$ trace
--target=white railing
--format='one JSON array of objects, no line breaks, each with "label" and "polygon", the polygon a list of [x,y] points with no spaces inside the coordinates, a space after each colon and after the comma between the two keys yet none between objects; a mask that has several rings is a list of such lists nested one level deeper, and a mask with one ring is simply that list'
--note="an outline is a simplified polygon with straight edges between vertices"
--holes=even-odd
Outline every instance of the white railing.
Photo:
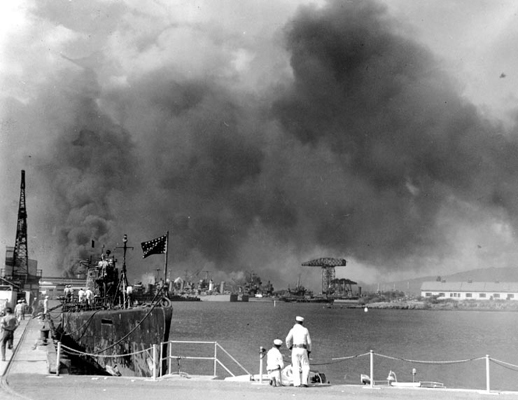
[{"label": "white railing", "polygon": [[[507,363],[503,361],[492,358],[488,355],[469,359],[445,361],[433,361],[413,360],[405,359],[405,358],[389,356],[377,353],[371,350],[367,353],[351,356],[335,358],[331,359],[335,361],[342,361],[360,357],[369,356],[370,360],[370,376],[366,377],[368,378],[369,388],[373,388],[375,384],[374,375],[374,357],[375,355],[382,358],[419,364],[440,364],[438,365],[457,364],[485,360],[486,378],[486,388],[485,393],[490,393],[491,391],[490,383],[491,379],[490,374],[490,362],[504,366],[515,371],[518,371],[518,365]],[[387,382],[387,380],[382,382]]]},{"label": "white railing", "polygon": [[[143,352],[151,352],[151,356],[153,368],[152,373],[152,379],[155,380],[159,377],[164,375],[164,366],[167,365],[167,372],[173,375],[173,361],[176,360],[178,367],[178,374],[181,374],[180,365],[180,360],[193,360],[210,361],[213,365],[213,376],[217,377],[217,367],[219,366],[233,377],[237,376],[220,360],[220,354],[225,355],[233,364],[241,369],[244,374],[250,376],[252,381],[253,376],[229,353],[218,342],[204,341],[168,341],[137,352],[132,354]],[[485,361],[486,388],[485,393],[490,393],[491,389],[490,362],[512,370],[518,373],[518,365],[511,364],[491,357],[489,355],[467,359],[443,361],[435,361],[413,360],[380,354],[371,350],[367,353],[359,354],[351,356],[332,358],[330,362],[311,365],[320,365],[333,364],[339,362],[368,356],[370,360],[369,376],[365,376],[369,388],[374,388],[375,383],[374,376],[374,356],[386,359],[416,364],[430,364],[447,365],[481,361]],[[72,349],[57,342],[56,372],[59,376],[60,357],[64,353],[97,357],[119,357],[126,356],[129,354],[113,355],[103,355],[86,353]],[[210,345],[211,355],[181,355],[175,354],[180,345],[194,345],[200,347]],[[259,362],[259,375],[262,381],[264,349],[261,347]],[[381,381],[388,384],[388,379]],[[167,354],[163,354],[166,350]]]},{"label": "white railing", "polygon": [[[172,362],[176,360],[178,367],[178,374],[180,374],[180,360],[202,360],[211,361],[213,364],[213,376],[217,376],[217,367],[220,366],[230,375],[233,377],[237,376],[220,360],[219,353],[223,353],[229,359],[247,375],[251,375],[240,363],[217,342],[199,341],[169,341],[163,343],[160,347],[160,357],[159,361],[160,371],[160,376],[163,376],[163,361],[167,361],[167,369],[171,375],[172,374],[173,368]],[[189,345],[187,344],[200,347],[203,345],[210,345],[213,350],[211,355],[182,355],[174,354],[178,345]],[[164,356],[164,349],[167,349],[168,354]]]}]

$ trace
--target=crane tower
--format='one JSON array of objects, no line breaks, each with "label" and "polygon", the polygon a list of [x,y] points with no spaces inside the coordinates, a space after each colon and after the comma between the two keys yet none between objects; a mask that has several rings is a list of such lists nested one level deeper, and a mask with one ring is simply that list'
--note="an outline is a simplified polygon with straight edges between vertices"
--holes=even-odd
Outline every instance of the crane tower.
[{"label": "crane tower", "polygon": [[14,247],[6,246],[5,269],[1,269],[1,274],[0,281],[13,285],[19,290],[24,290],[30,292],[34,296],[38,296],[39,284],[39,280],[41,276],[41,270],[37,270],[37,261],[29,259],[28,254],[27,214],[25,187],[25,171],[21,170],[21,183],[15,242]]},{"label": "crane tower", "polygon": [[19,205],[16,234],[14,251],[13,256],[13,278],[18,279],[24,282],[26,281],[29,274],[28,242],[27,237],[27,216],[25,190],[25,171],[21,170],[21,181]]},{"label": "crane tower", "polygon": [[326,257],[322,258],[316,259],[300,264],[303,266],[314,267],[320,267],[322,271],[322,294],[327,294],[332,282],[335,278],[335,267],[342,266],[346,266],[346,259],[341,259]]}]

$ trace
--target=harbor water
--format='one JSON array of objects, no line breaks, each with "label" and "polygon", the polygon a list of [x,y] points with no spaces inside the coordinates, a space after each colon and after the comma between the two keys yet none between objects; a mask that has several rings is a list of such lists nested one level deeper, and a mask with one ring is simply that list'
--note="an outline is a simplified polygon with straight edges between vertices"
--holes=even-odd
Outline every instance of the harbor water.
[{"label": "harbor water", "polygon": [[[376,381],[385,380],[392,369],[400,382],[425,381],[443,382],[445,386],[452,388],[486,389],[486,355],[508,364],[489,363],[491,390],[518,390],[518,346],[518,313],[510,312],[404,310],[379,310],[349,309],[335,305],[330,308],[322,304],[266,302],[232,303],[204,302],[175,302],[170,340],[217,341],[251,373],[259,373],[259,346],[269,349],[274,338],[284,339],[298,315],[305,317],[305,326],[309,329],[313,343],[313,350],[311,354],[311,370],[324,373],[331,384],[360,384],[360,374],[370,375],[370,362],[369,351],[374,350],[374,377]],[[282,351],[285,363],[289,363],[289,351],[283,346]],[[193,372],[179,363],[177,370],[188,373]],[[332,360],[356,355],[363,356],[345,360]]]}]

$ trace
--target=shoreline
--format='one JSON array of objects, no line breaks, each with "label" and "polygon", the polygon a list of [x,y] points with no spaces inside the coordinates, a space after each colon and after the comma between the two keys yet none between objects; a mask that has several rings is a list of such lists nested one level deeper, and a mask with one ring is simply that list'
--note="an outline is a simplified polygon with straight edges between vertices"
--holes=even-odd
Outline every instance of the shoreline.
[{"label": "shoreline", "polygon": [[[294,300],[288,301],[279,298],[269,297],[259,298],[251,297],[244,301],[240,299],[234,302],[243,303],[271,303],[276,302],[280,304],[285,303],[310,304],[320,304],[328,308],[360,309],[393,310],[416,310],[439,311],[473,311],[496,312],[518,312],[518,301],[490,300],[481,301],[473,300],[440,300],[435,302],[414,300],[405,300],[383,301],[368,303],[347,300],[311,301]],[[204,298],[203,296],[196,301],[204,302],[231,302],[228,296],[222,295],[221,296],[214,295]],[[173,304],[178,300],[172,300]]]},{"label": "shoreline", "polygon": [[395,301],[391,302],[378,302],[362,304],[334,303],[333,307],[338,306],[342,308],[361,309],[383,309],[406,310],[448,311],[481,311],[488,312],[492,311],[497,312],[518,312],[518,302],[503,302],[485,301],[448,301],[433,303],[422,301]]}]

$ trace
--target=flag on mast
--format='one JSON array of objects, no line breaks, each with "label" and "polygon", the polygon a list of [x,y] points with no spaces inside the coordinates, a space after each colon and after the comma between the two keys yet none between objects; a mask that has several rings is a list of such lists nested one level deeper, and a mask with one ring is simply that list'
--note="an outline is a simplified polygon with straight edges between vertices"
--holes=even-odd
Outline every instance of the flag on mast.
[{"label": "flag on mast", "polygon": [[151,241],[142,242],[141,245],[143,252],[143,258],[147,257],[154,254],[167,254],[167,245],[168,247],[167,238],[167,234],[160,237],[150,240]]}]

